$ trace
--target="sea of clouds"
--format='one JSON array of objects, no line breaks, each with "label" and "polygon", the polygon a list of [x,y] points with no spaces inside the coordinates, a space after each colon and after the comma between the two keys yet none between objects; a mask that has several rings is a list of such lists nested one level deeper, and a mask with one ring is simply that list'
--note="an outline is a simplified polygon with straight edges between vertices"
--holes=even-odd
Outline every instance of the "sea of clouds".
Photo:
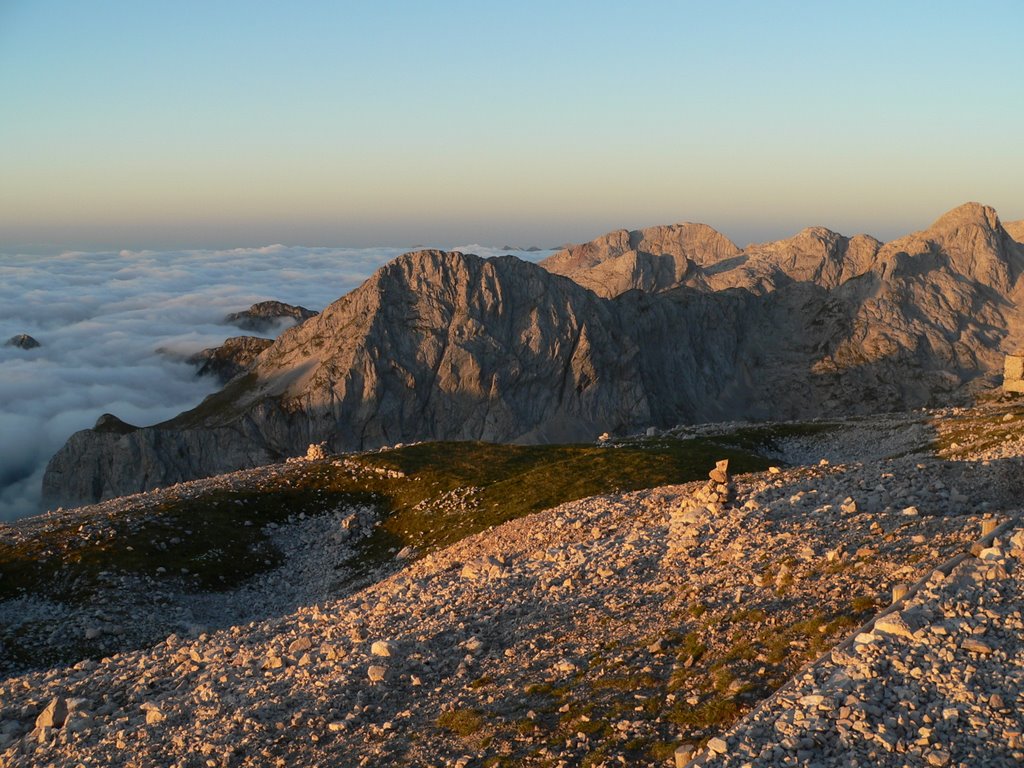
[{"label": "sea of clouds", "polygon": [[[142,426],[160,422],[192,407],[218,387],[213,378],[199,378],[185,357],[246,332],[222,322],[225,315],[269,298],[319,311],[357,286],[382,265],[410,248],[312,248],[275,245],[262,248],[179,251],[68,252],[53,256],[0,255],[0,522],[39,512],[41,479],[48,460],[73,432],[92,426],[101,414],[110,412],[130,423]],[[43,345],[30,351],[1,345],[10,337],[22,333],[31,335]],[[474,244],[452,248],[488,257],[510,252]],[[512,254],[535,262],[551,253],[513,250]]]}]

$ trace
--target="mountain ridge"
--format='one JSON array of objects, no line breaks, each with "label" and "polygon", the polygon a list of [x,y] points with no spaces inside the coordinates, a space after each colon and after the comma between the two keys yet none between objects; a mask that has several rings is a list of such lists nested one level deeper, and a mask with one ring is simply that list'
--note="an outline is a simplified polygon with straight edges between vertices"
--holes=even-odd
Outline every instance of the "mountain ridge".
[{"label": "mountain ridge", "polygon": [[[823,228],[808,228],[788,240],[739,249],[705,225],[677,225],[632,233],[620,230],[534,265],[509,256],[487,260],[457,252],[421,251],[400,256],[320,314],[285,332],[254,360],[249,374],[176,419],[122,436],[77,432],[51,461],[44,479],[44,497],[50,505],[90,501],[302,454],[309,443],[324,442],[335,452],[427,439],[544,442],[591,439],[599,433],[722,419],[790,419],[910,408],[963,398],[995,382],[1001,367],[1001,346],[1015,344],[1021,333],[1017,301],[1024,250],[1002,227],[994,210],[972,202],[944,214],[927,229],[884,244],[866,236],[844,237]],[[594,291],[594,285],[616,290],[608,297]],[[550,260],[567,275],[546,270]]]}]

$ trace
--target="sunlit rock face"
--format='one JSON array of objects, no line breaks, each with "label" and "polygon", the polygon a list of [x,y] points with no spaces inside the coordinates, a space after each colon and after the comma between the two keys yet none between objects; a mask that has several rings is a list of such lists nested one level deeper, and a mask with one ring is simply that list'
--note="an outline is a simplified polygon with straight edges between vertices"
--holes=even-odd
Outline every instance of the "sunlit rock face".
[{"label": "sunlit rock face", "polygon": [[1016,220],[1018,221],[1006,222],[1003,223],[1005,231],[1018,243],[1024,242],[1024,220]]},{"label": "sunlit rock face", "polygon": [[999,381],[1005,352],[1021,344],[1018,299],[1024,250],[1002,226],[993,209],[972,203],[948,212],[928,229],[885,244],[863,235],[850,238],[814,227],[786,240],[739,249],[708,226],[688,224],[616,233],[564,250],[539,266],[509,256],[493,259],[431,250],[405,254],[379,270],[362,286],[282,335],[222,390],[194,409],[166,423],[125,434],[77,432],[51,461],[44,480],[45,502],[52,506],[95,500],[302,454],[312,442],[338,452],[427,439],[539,442],[590,440],[597,435],[688,422],[746,419],[784,419],[888,411],[958,400]]}]

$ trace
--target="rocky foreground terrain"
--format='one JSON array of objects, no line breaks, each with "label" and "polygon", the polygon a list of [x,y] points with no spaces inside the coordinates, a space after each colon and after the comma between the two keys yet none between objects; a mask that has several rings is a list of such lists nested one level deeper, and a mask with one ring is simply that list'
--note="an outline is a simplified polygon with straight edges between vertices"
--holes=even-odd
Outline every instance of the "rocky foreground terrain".
[{"label": "rocky foreground terrain", "polygon": [[404,255],[382,268],[360,287],[281,335],[219,393],[168,422],[127,432],[84,431],[74,434],[50,462],[43,480],[44,505],[51,507],[85,503],[280,460],[322,441],[335,453],[419,440],[479,440],[533,444],[592,440],[596,436],[728,419],[783,420],[837,417],[964,402],[998,383],[1004,357],[1021,346],[1024,249],[989,207],[970,202],[941,216],[929,228],[885,244],[864,235],[849,238],[822,228],[807,229],[790,239],[738,248],[708,226],[692,224],[617,232],[554,255],[540,266],[509,257],[486,260],[468,254],[422,251]]},{"label": "rocky foreground terrain", "polygon": [[[307,458],[39,517],[0,528],[4,680],[0,680],[0,764],[13,766],[64,765],[186,766],[297,765],[549,766],[678,765],[695,758],[706,765],[1012,765],[1021,762],[1022,703],[1019,497],[1024,444],[1024,406],[1009,403],[763,428],[749,423],[686,427],[593,450],[620,461],[669,442],[705,451],[756,451],[770,459],[739,475],[742,453],[711,479],[584,498],[462,536],[445,534],[481,517],[494,497],[514,501],[539,483],[534,473],[512,486],[493,477],[431,494],[421,452],[334,457],[313,449]],[[418,489],[412,518],[380,506],[380,495],[338,496],[343,478],[369,488]],[[227,507],[232,527],[198,533]],[[135,561],[127,548],[146,550],[156,569]],[[184,501],[201,508],[204,514],[172,516]],[[13,586],[23,570],[50,576]],[[261,507],[252,489],[263,489],[275,503]],[[981,547],[975,545],[990,526],[1000,526]]]}]

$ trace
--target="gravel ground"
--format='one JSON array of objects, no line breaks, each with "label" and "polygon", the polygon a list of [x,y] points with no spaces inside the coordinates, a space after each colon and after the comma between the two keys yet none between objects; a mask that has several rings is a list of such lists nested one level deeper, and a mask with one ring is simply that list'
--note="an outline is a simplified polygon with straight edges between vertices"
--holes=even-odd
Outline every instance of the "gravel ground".
[{"label": "gravel ground", "polygon": [[693,764],[704,766],[1012,766],[1024,764],[1024,621],[1021,610],[1024,587],[1020,577],[1024,550],[1024,531],[1017,530],[956,566],[949,574],[937,570],[916,594],[830,655],[725,736],[711,741],[707,755]]},{"label": "gravel ground", "polygon": [[[901,610],[911,636],[881,629],[796,678],[799,693],[787,709],[788,688],[747,720],[737,720],[888,603],[895,585],[915,582],[972,545],[985,518],[1012,519],[1019,497],[1020,453],[879,458],[880,443],[897,452],[940,431],[935,413],[879,419],[874,439],[865,423],[810,444],[802,438],[782,447],[810,465],[709,482],[581,500],[483,532],[438,553],[404,565],[359,589],[323,574],[343,553],[342,512],[291,522],[278,533],[290,556],[284,566],[232,594],[173,605],[175,627],[156,643],[73,665],[18,674],[0,681],[0,764],[7,766],[478,765],[670,765],[680,743],[725,747],[715,759],[731,765],[837,764],[843,757],[884,764],[984,765],[1016,760],[1020,705],[1020,615],[1014,568],[1022,541],[1008,538],[917,592]],[[75,513],[85,517],[146,507],[142,496]],[[3,605],[5,619],[49,606]],[[259,475],[237,473],[216,483],[250,482]],[[30,535],[36,519],[6,535]],[[892,438],[900,424],[919,433]],[[852,461],[859,444],[868,458]]]}]

